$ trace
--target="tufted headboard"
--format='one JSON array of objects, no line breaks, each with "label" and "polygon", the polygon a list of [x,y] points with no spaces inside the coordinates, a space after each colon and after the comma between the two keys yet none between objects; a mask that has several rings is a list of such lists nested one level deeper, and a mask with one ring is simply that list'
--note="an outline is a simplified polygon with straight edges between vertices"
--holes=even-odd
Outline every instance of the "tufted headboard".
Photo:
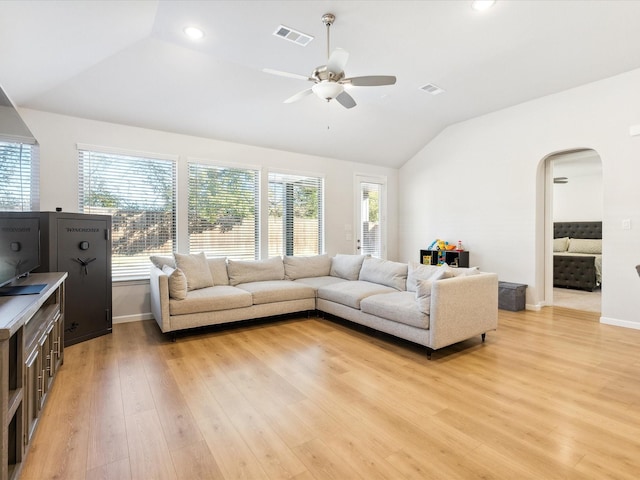
[{"label": "tufted headboard", "polygon": [[592,222],[554,222],[554,238],[560,238],[565,237],[583,239],[602,239],[602,221],[596,221]]}]

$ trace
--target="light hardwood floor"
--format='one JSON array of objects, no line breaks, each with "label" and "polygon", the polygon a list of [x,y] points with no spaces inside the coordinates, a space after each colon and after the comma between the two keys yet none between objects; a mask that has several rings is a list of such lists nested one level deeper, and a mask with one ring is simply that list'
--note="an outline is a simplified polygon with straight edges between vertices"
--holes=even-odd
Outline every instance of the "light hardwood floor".
[{"label": "light hardwood floor", "polygon": [[548,307],[539,312],[500,312],[499,331],[489,333],[483,345],[478,337],[434,353],[430,362],[420,347],[338,321],[318,318],[292,318],[219,331],[205,331],[179,338],[175,344],[162,337],[154,321],[114,325],[114,333],[67,348],[65,362],[50,396],[21,478],[32,480],[57,479],[299,479],[637,479],[640,475],[640,331],[598,324],[598,315]]}]

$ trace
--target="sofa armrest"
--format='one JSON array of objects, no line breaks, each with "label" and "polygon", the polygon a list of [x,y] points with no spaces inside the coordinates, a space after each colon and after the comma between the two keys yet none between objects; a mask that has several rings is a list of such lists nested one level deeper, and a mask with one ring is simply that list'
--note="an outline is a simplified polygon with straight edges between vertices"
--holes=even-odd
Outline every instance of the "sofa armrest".
[{"label": "sofa armrest", "polygon": [[432,289],[430,317],[430,348],[437,349],[456,343],[497,328],[498,318],[498,275],[494,273],[482,273],[475,275],[456,277],[434,282]]},{"label": "sofa armrest", "polygon": [[150,272],[150,301],[152,313],[162,332],[165,333],[171,331],[169,307],[169,299],[168,276],[160,269],[151,265]]}]

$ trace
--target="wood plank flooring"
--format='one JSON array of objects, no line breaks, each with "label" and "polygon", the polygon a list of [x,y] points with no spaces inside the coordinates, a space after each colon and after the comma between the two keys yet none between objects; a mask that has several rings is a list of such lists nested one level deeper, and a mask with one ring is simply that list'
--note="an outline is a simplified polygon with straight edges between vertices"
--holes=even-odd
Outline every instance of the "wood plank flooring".
[{"label": "wood plank flooring", "polygon": [[430,362],[423,348],[334,319],[290,318],[226,329],[198,331],[173,343],[161,335],[154,321],[114,325],[113,334],[69,347],[42,417],[21,477],[28,480],[268,479],[634,479],[640,478],[640,331],[598,324],[598,315],[549,306],[540,312],[500,312],[499,331],[489,332],[484,345],[478,337],[434,353]]}]

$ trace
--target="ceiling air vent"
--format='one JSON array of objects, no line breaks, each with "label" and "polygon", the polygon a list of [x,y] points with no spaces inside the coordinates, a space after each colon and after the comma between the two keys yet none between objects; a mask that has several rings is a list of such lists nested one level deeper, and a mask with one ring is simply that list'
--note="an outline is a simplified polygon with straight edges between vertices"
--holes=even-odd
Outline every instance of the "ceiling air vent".
[{"label": "ceiling air vent", "polygon": [[302,46],[306,46],[308,44],[315,38],[311,36],[282,25],[280,25],[273,34],[276,36],[292,42]]},{"label": "ceiling air vent", "polygon": [[419,88],[422,90],[432,95],[438,95],[445,92],[445,90],[441,88],[434,84],[429,83]]}]

